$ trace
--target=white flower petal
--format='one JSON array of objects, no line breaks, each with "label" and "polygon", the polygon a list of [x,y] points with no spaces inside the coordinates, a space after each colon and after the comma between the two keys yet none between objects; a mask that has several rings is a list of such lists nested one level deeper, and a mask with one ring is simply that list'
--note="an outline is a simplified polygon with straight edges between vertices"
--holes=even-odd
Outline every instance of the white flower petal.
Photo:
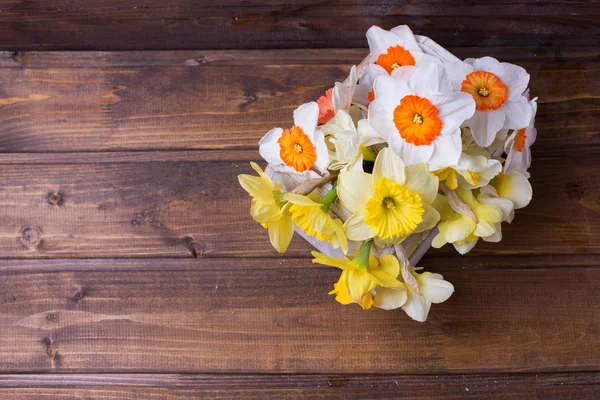
[{"label": "white flower petal", "polygon": [[367,201],[371,198],[373,193],[372,180],[372,175],[363,172],[351,171],[346,171],[339,174],[338,183],[338,196],[345,208],[352,213],[354,213],[359,209],[364,207]]},{"label": "white flower petal", "polygon": [[511,200],[514,204],[514,208],[517,209],[523,208],[527,206],[531,200],[532,196],[532,188],[527,178],[521,172],[514,170],[506,174],[500,174],[495,180],[494,184],[499,196]]},{"label": "white flower petal", "polygon": [[259,152],[262,157],[270,164],[275,165],[279,165],[284,163],[280,156],[280,147],[278,141],[281,136],[283,132],[283,128],[273,128],[264,136],[260,139],[259,144]]},{"label": "white flower petal", "polygon": [[314,137],[314,133],[316,128],[319,114],[319,108],[317,102],[310,102],[302,105],[297,108],[293,113],[294,125],[300,127],[307,136],[313,141]]},{"label": "white flower petal", "polygon": [[471,251],[472,249],[476,244],[478,240],[477,238],[476,240],[472,241],[468,241],[464,242],[464,244],[453,243],[454,246],[457,251],[462,255],[464,255]]},{"label": "white flower petal", "polygon": [[450,81],[454,92],[461,92],[462,83],[465,79],[467,75],[473,72],[473,66],[466,63],[462,62],[449,63],[444,65],[447,75]]},{"label": "white flower petal", "polygon": [[406,81],[410,81],[409,80],[416,69],[416,67],[414,66],[401,66],[392,70],[391,76],[396,78],[400,78]]},{"label": "white flower petal", "polygon": [[352,100],[358,79],[358,75],[357,71],[356,66],[352,66],[348,77],[346,82],[342,83],[336,82],[333,90],[332,101],[333,108],[335,112],[342,110],[347,110],[350,108]]},{"label": "white flower petal", "polygon": [[414,164],[423,163],[427,163],[432,156],[434,149],[434,145],[426,145],[418,146],[408,143],[398,134],[399,139],[391,143],[388,141],[391,147],[401,158],[404,162],[406,166]]},{"label": "white flower petal", "polygon": [[395,309],[399,308],[404,305],[408,297],[407,290],[396,290],[388,288],[382,287],[376,287],[376,294],[374,298],[375,306],[382,309],[389,310]]},{"label": "white flower petal", "polygon": [[526,171],[530,167],[531,163],[531,152],[529,148],[525,147],[519,152],[516,148],[512,147],[509,151],[504,165],[504,173],[508,173],[514,170]]},{"label": "white flower petal", "polygon": [[496,110],[480,111],[475,111],[474,115],[469,119],[468,124],[471,130],[473,137],[478,145],[482,147],[487,147],[491,145],[496,137],[496,133],[503,127],[505,119],[505,114],[501,109]]},{"label": "white flower petal", "polygon": [[417,274],[417,280],[419,284],[419,289],[425,298],[432,303],[441,303],[447,300],[451,296],[454,291],[454,286],[449,282],[443,279],[442,275],[428,272],[425,272],[421,274]]},{"label": "white flower petal", "polygon": [[396,107],[400,104],[400,100],[407,95],[413,94],[413,91],[409,87],[406,81],[401,78],[397,78],[387,75],[380,75],[375,79],[374,88],[375,99],[372,104],[376,102],[381,104],[388,114],[392,115]]},{"label": "white flower petal", "polygon": [[441,134],[444,135],[449,134],[459,128],[464,121],[472,117],[475,112],[476,108],[475,102],[470,94],[460,92],[462,93],[447,93],[431,95],[427,97],[438,110],[438,118],[440,118],[442,122],[442,127]]},{"label": "white flower petal", "polygon": [[472,66],[475,71],[479,70],[484,71],[495,73],[500,67],[500,62],[494,58],[487,56],[480,58],[476,59],[470,58],[465,59],[464,62]]},{"label": "white flower petal", "polygon": [[524,68],[513,64],[503,62],[500,65],[497,76],[507,87],[507,101],[517,101],[523,94],[531,78]]},{"label": "white flower petal", "polygon": [[379,55],[386,53],[389,47],[393,47],[399,45],[403,45],[399,36],[396,34],[376,26],[372,26],[372,27],[368,29],[366,35],[370,51],[372,57],[376,60]]},{"label": "white flower petal", "polygon": [[358,133],[361,138],[361,144],[366,147],[371,146],[378,144],[384,143],[385,141],[379,134],[370,124],[368,119],[361,119],[358,123],[358,128],[357,126]]},{"label": "white flower petal", "polygon": [[425,63],[414,70],[409,80],[409,87],[414,91],[417,96],[426,97],[431,94],[452,92],[452,87],[443,67],[432,63]]},{"label": "white flower petal", "polygon": [[462,153],[462,142],[459,128],[457,128],[454,133],[447,135],[440,135],[434,140],[433,145],[434,150],[428,162],[431,170],[435,170],[444,168],[454,166],[458,163]]},{"label": "white flower petal", "polygon": [[379,153],[375,162],[372,174],[374,184],[382,178],[386,178],[398,184],[403,185],[406,179],[404,162],[389,148],[384,148]]},{"label": "white flower petal", "polygon": [[401,25],[391,29],[390,32],[394,33],[400,39],[405,50],[419,49],[418,43],[411,29],[406,25]]},{"label": "white flower petal", "polygon": [[325,172],[330,162],[328,155],[328,151],[327,147],[325,143],[324,136],[323,132],[321,130],[317,130],[314,134],[314,144],[316,148],[317,158],[315,162],[316,168],[320,170],[321,173]]},{"label": "white flower petal", "polygon": [[524,96],[521,96],[516,102],[507,101],[498,109],[507,115],[503,126],[507,129],[520,129],[528,126],[532,117],[532,111],[531,107]]},{"label": "white flower petal", "polygon": [[405,303],[402,308],[407,314],[410,317],[414,320],[420,322],[426,321],[431,305],[431,302],[427,301],[424,296],[419,295],[410,290],[407,293],[407,299]]},{"label": "white flower petal", "polygon": [[383,139],[391,145],[393,138],[400,138],[398,130],[392,120],[393,110],[390,114],[377,99],[371,103],[368,110],[368,119],[371,126]]}]

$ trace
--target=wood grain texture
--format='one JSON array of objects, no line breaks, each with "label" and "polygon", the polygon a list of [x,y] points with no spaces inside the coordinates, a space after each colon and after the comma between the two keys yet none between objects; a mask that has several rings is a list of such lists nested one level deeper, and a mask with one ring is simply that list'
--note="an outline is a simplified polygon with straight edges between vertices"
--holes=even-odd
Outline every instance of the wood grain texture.
[{"label": "wood grain texture", "polygon": [[70,399],[93,398],[114,399],[135,398],[168,400],[197,398],[258,400],[327,399],[420,399],[424,400],[445,399],[497,398],[506,399],[557,400],[571,399],[593,400],[600,389],[600,373],[585,373],[563,374],[552,373],[538,374],[468,375],[255,375],[176,375],[172,374],[150,375],[129,374],[119,375],[14,375],[0,376],[0,395],[16,400],[33,399]]},{"label": "wood grain texture", "polygon": [[[247,159],[260,159],[256,152],[240,157],[246,161],[218,160],[222,153],[202,152],[185,154],[184,161],[167,161],[163,153],[154,154],[156,161],[152,162],[151,154],[142,153],[144,162],[125,162],[119,157],[110,162],[59,164],[52,158],[48,164],[4,164],[0,176],[0,254],[6,258],[115,257],[234,257],[279,256],[271,247],[265,230],[249,216],[250,197],[239,186],[236,176],[242,173],[253,173]],[[504,238],[501,244],[482,243],[473,250],[472,255],[547,254],[600,253],[600,220],[598,216],[598,201],[600,194],[600,169],[592,167],[598,165],[599,149],[592,146],[570,147],[533,149],[534,164],[531,170],[534,199],[528,208],[518,211],[514,222],[503,226]],[[286,257],[310,257],[310,247],[301,238],[295,237]],[[447,246],[433,255],[457,255],[452,247]],[[82,161],[83,155],[70,155],[72,161]],[[192,161],[189,157],[198,157],[198,161]]]},{"label": "wood grain texture", "polygon": [[455,285],[456,292],[446,303],[434,306],[427,323],[412,322],[403,312],[364,311],[357,307],[340,306],[327,293],[340,274],[333,268],[307,268],[308,260],[291,259],[276,261],[265,259],[245,260],[243,269],[238,259],[222,259],[208,264],[199,259],[197,269],[179,270],[157,260],[136,260],[137,267],[121,271],[118,263],[100,270],[82,270],[88,260],[65,261],[61,271],[38,271],[14,265],[12,272],[4,272],[0,287],[0,373],[65,372],[92,373],[118,372],[227,373],[307,373],[334,374],[377,373],[412,374],[596,371],[600,360],[600,350],[597,335],[600,328],[600,270],[599,266],[571,268],[484,267],[461,269],[447,263],[431,270],[440,273]]},{"label": "wood grain texture", "polygon": [[[96,53],[25,53],[15,56],[7,54],[0,58],[0,152],[70,152],[217,149],[255,149],[260,138],[273,127],[290,124],[292,111],[300,104],[317,99],[335,82],[343,80],[353,63],[358,63],[367,53],[361,50],[305,50],[224,52]],[[483,53],[479,49],[456,52],[461,57],[490,55],[523,65],[532,76],[530,89],[540,102],[536,124],[540,133],[535,147],[548,146],[554,148],[569,144],[596,144],[600,122],[600,80],[594,78],[600,73],[597,47],[586,50],[569,50],[563,55],[559,50],[547,49],[528,50],[498,49]]]},{"label": "wood grain texture", "polygon": [[223,2],[182,0],[144,0],[133,4],[115,0],[98,0],[83,3],[66,0],[46,0],[33,2],[20,0],[3,2],[2,9],[0,48],[12,50],[141,50],[159,50],[253,48],[366,47],[365,31],[373,24],[388,28],[409,23],[415,32],[432,37],[445,46],[544,46],[596,45],[600,36],[598,20],[600,13],[597,1],[571,2],[519,0],[506,0],[484,3],[476,1],[443,0],[434,2],[425,0],[399,1],[382,0],[365,2],[342,0],[327,1],[307,0],[288,2],[273,0],[265,2],[232,0]]}]

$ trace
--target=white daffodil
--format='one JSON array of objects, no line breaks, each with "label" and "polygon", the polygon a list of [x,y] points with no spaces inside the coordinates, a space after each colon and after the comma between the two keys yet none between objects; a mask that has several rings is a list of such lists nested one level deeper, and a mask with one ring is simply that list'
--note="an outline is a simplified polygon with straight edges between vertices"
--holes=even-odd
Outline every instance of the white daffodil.
[{"label": "white daffodil", "polygon": [[317,122],[319,114],[319,108],[316,102],[310,102],[302,105],[293,112],[294,126],[290,129],[274,128],[265,135],[259,142],[259,151],[262,157],[270,164],[274,166],[283,166],[283,170],[289,172],[304,173],[315,167],[321,172],[325,171],[329,163],[328,153],[323,134],[317,127]]},{"label": "white daffodil", "polygon": [[435,64],[427,63],[417,67],[408,80],[390,76],[378,76],[374,82],[375,100],[370,104],[368,112],[370,124],[386,141],[392,150],[400,156],[407,166],[423,162],[428,164],[432,170],[443,168],[457,164],[461,154],[462,148],[460,125],[472,116],[475,109],[475,103],[472,97],[466,93],[453,92],[449,81],[443,69]]},{"label": "white daffodil", "polygon": [[463,62],[446,64],[445,68],[455,91],[468,93],[472,96],[476,104],[476,111],[466,124],[469,126],[476,141],[481,147],[487,147],[492,144],[498,132],[503,128],[516,130],[526,127],[531,119],[531,108],[523,94],[528,85],[530,76],[522,67],[507,63],[501,63],[490,56],[477,59],[468,58]]},{"label": "white daffodil", "polygon": [[504,173],[509,173],[513,170],[527,171],[531,164],[531,155],[530,146],[535,142],[537,134],[537,130],[534,126],[537,109],[537,97],[529,102],[532,110],[532,115],[530,123],[526,128],[522,128],[516,131],[506,140],[504,148],[507,155],[504,167]]},{"label": "white daffodil", "polygon": [[491,181],[491,185],[496,189],[498,196],[511,200],[513,202],[515,210],[526,207],[532,199],[532,187],[528,180],[528,173],[515,170],[513,170],[508,173],[501,173]]},{"label": "white daffodil", "polygon": [[439,213],[430,205],[437,195],[438,187],[438,179],[428,171],[426,165],[422,163],[406,167],[400,158],[389,149],[385,148],[379,152],[375,162],[372,174],[351,170],[341,172],[338,179],[338,196],[342,203],[353,215],[344,223],[347,239],[357,241],[367,240],[375,237],[400,243],[407,235],[433,228],[439,220]]},{"label": "white daffodil", "polygon": [[454,286],[449,282],[444,280],[442,275],[428,272],[418,273],[416,271],[421,269],[409,265],[407,259],[401,252],[397,252],[400,263],[401,274],[399,278],[406,285],[404,290],[379,286],[374,289],[376,293],[373,300],[375,306],[386,310],[395,309],[400,307],[414,320],[421,322],[426,321],[432,303],[441,303],[447,300],[451,296],[454,291]]},{"label": "white daffodil", "polygon": [[333,147],[329,146],[329,156],[331,160],[329,168],[333,170],[339,170],[354,162],[362,155],[365,160],[375,161],[376,153],[369,147],[378,144],[385,142],[371,127],[367,119],[360,120],[357,127],[348,112],[343,110],[339,110],[334,118],[321,127],[321,131],[326,135],[326,139]]},{"label": "white daffodil", "polygon": [[375,63],[385,69],[388,74],[392,74],[396,69],[414,66],[418,66],[425,62],[439,63],[438,59],[424,53],[419,46],[410,27],[403,25],[394,28],[389,31],[384,30],[376,26],[372,26],[367,32],[367,38],[371,56]]},{"label": "white daffodil", "polygon": [[362,76],[361,77],[354,94],[353,103],[366,109],[375,98],[373,87],[374,87],[374,82],[377,77],[381,75],[388,75],[387,71],[382,67],[376,64],[371,64],[366,67]]},{"label": "white daffodil", "polygon": [[356,66],[352,66],[349,76],[342,82],[336,82],[333,88],[328,89],[325,95],[320,97],[317,102],[319,108],[318,123],[320,125],[324,124],[331,120],[339,110],[349,110],[357,87],[358,79],[358,74]]}]

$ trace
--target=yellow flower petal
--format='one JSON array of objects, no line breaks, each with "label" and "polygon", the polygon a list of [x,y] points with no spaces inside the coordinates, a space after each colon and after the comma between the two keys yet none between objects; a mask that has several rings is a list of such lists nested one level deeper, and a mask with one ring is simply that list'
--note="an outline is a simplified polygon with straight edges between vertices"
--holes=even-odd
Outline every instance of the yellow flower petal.
[{"label": "yellow flower petal", "polygon": [[456,219],[445,221],[439,224],[438,228],[445,241],[451,243],[458,241],[465,240],[475,230],[476,224],[471,218],[460,215]]},{"label": "yellow flower petal", "polygon": [[362,241],[371,239],[374,235],[374,234],[364,220],[364,215],[361,209],[355,213],[345,222],[344,227],[345,232],[346,236],[349,240],[358,241]]},{"label": "yellow flower petal", "polygon": [[254,220],[262,224],[278,220],[281,216],[281,209],[278,205],[274,204],[269,204],[258,201],[253,201],[251,207],[251,215]]},{"label": "yellow flower petal", "polygon": [[388,148],[384,148],[379,153],[375,162],[372,175],[373,181],[375,183],[381,179],[386,178],[395,183],[400,185],[404,185],[406,180],[405,167],[401,158]]},{"label": "yellow flower petal", "polygon": [[244,189],[248,193],[262,203],[267,204],[275,204],[275,199],[273,195],[273,189],[271,181],[267,179],[259,177],[243,174],[238,175],[238,180],[240,184]]},{"label": "yellow flower petal", "polygon": [[281,218],[276,221],[268,223],[268,231],[271,243],[276,250],[280,253],[284,253],[287,249],[292,239],[294,231],[294,225],[289,212],[287,205],[281,210]]},{"label": "yellow flower petal", "polygon": [[321,204],[317,203],[310,198],[310,197],[289,192],[284,194],[283,198],[288,201],[294,204],[303,206],[312,207],[321,206]]},{"label": "yellow flower petal", "polygon": [[365,269],[355,269],[347,268],[342,272],[342,276],[340,279],[342,280],[350,298],[351,298],[356,302],[360,302],[366,294],[366,293],[375,288],[376,285],[369,274]]},{"label": "yellow flower petal", "polygon": [[338,196],[344,207],[354,214],[358,210],[363,208],[366,203],[372,195],[372,175],[358,171],[346,171],[341,173],[338,178],[338,189],[337,187]]},{"label": "yellow flower petal", "polygon": [[311,262],[329,266],[336,267],[342,269],[348,267],[348,260],[343,260],[338,258],[327,256],[326,255],[316,251],[312,251],[311,253],[314,258]]},{"label": "yellow flower petal", "polygon": [[424,203],[432,203],[438,193],[439,180],[435,175],[429,172],[425,163],[420,163],[418,164],[414,164],[406,167],[406,181],[405,185],[411,192],[415,192],[419,194]]}]

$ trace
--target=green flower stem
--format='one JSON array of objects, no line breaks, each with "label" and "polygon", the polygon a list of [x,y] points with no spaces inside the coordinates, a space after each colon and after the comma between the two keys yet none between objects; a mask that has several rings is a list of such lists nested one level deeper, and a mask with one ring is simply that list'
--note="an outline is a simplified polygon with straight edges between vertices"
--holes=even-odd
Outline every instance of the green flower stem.
[{"label": "green flower stem", "polygon": [[358,267],[368,269],[369,265],[370,252],[373,242],[374,241],[370,240],[363,243],[358,252],[356,257],[352,261],[352,263],[355,263]]},{"label": "green flower stem", "polygon": [[320,202],[323,204],[321,208],[324,212],[328,212],[333,202],[336,200],[337,196],[337,182],[334,182],[333,185],[332,189],[326,194]]}]

